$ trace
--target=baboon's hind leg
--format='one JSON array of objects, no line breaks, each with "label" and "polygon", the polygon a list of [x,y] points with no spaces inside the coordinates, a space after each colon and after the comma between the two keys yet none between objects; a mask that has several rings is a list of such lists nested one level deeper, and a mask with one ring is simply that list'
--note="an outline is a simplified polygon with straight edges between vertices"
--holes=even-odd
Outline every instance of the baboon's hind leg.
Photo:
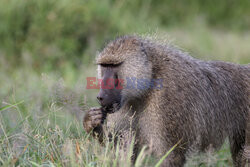
[{"label": "baboon's hind leg", "polygon": [[234,135],[230,137],[229,136],[230,148],[231,152],[234,165],[234,166],[238,167],[242,167],[243,166],[242,162],[242,158],[244,146],[245,141],[244,137],[241,136],[243,135],[236,134]]}]

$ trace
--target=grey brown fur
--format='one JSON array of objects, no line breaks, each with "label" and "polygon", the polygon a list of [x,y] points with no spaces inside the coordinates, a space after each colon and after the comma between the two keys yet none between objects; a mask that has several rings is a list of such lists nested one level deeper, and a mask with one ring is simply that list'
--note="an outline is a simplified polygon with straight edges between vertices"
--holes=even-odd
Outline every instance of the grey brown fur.
[{"label": "grey brown fur", "polygon": [[[250,111],[250,66],[216,61],[204,61],[193,58],[186,53],[172,46],[135,36],[124,36],[110,42],[98,56],[97,61],[98,64],[116,64],[122,63],[119,68],[118,75],[119,79],[124,79],[127,77],[132,77],[148,79],[163,79],[163,87],[160,89],[124,89],[120,92],[122,97],[121,104],[121,108],[113,113],[107,115],[106,120],[106,124],[99,121],[97,125],[91,127],[93,128],[98,127],[97,133],[105,133],[100,131],[103,127],[118,134],[122,137],[126,136],[127,132],[131,130],[135,133],[135,137],[136,141],[134,153],[135,157],[143,146],[146,145],[156,157],[160,158],[172,147],[179,142],[178,147],[167,157],[162,166],[183,166],[187,156],[194,151],[205,151],[211,147],[217,149],[222,145],[226,137],[229,137],[230,146],[233,159],[235,166],[243,166],[244,162],[242,156],[245,140],[246,122],[247,115]],[[100,78],[103,75],[102,66],[98,65],[98,71]],[[88,112],[85,117],[91,119]],[[125,81],[124,88],[128,84]],[[102,137],[105,135],[98,135]]]},{"label": "grey brown fur", "polygon": [[246,138],[244,150],[243,154],[243,158],[242,156],[243,160],[241,161],[246,162],[246,167],[250,167],[250,111],[248,114],[247,124],[246,131]]}]

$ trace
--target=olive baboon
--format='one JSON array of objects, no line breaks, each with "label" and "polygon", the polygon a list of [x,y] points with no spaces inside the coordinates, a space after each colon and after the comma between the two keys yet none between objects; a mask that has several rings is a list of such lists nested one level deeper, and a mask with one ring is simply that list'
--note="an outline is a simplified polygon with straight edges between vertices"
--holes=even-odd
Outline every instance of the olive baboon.
[{"label": "olive baboon", "polygon": [[[102,107],[101,109],[92,109],[86,113],[83,124],[87,132],[93,131],[95,135],[101,143],[105,136],[104,133],[104,126],[107,130],[111,130],[116,134],[127,141],[126,134],[131,128],[134,133],[136,141],[135,143],[134,158],[144,145],[149,146],[152,154],[159,158],[178,142],[180,147],[175,148],[165,160],[162,166],[183,166],[187,155],[195,150],[204,151],[211,147],[216,149],[222,145],[226,137],[229,137],[230,147],[235,166],[241,166],[246,162],[241,162],[245,139],[246,118],[249,111],[250,99],[250,66],[216,61],[204,61],[193,58],[187,54],[174,47],[151,40],[136,36],[123,36],[109,43],[97,57],[98,71],[100,77],[106,87],[109,79],[113,79],[114,88],[108,89],[101,89],[97,97]],[[118,89],[119,85],[123,88]]]}]

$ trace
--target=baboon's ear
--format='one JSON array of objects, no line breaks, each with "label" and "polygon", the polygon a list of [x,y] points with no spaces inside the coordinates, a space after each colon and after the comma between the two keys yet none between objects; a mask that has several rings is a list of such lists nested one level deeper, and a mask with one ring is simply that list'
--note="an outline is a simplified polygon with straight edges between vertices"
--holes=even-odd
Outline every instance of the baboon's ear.
[{"label": "baboon's ear", "polygon": [[141,53],[146,56],[147,60],[148,61],[152,61],[152,60],[156,53],[155,48],[152,47],[150,43],[141,43]]},{"label": "baboon's ear", "polygon": [[146,48],[143,42],[141,42],[140,46],[141,44],[140,48],[141,46],[141,51],[143,55],[144,53],[147,57],[147,53]]}]

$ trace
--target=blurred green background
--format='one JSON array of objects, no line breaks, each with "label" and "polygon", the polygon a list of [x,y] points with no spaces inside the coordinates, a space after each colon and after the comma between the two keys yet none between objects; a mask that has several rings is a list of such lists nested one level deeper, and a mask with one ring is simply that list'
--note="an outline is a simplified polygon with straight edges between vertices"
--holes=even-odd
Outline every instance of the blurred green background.
[{"label": "blurred green background", "polygon": [[[93,59],[95,55],[95,51],[107,40],[114,38],[116,36],[131,33],[148,33],[158,31],[164,31],[168,33],[169,29],[182,29],[188,32],[182,32],[185,38],[189,32],[194,33],[199,33],[200,38],[205,41],[210,45],[209,37],[212,32],[206,31],[206,28],[213,29],[219,34],[227,34],[232,31],[242,33],[249,31],[250,23],[250,12],[249,8],[250,4],[249,0],[222,0],[218,1],[212,0],[191,0],[187,1],[183,0],[167,0],[163,1],[157,0],[104,0],[100,1],[90,0],[64,0],[60,1],[54,0],[43,0],[39,1],[33,0],[0,0],[0,32],[1,66],[8,65],[8,69],[19,68],[24,65],[28,66],[38,72],[56,70],[61,70],[70,64],[75,69],[82,65],[88,65]],[[196,37],[190,36],[190,41],[194,41]],[[179,39],[177,41],[184,41],[174,35],[172,36]]]},{"label": "blurred green background", "polygon": [[[131,34],[148,35],[162,38],[190,53],[194,57],[206,60],[220,60],[243,64],[250,63],[250,0],[244,0],[154,0],[60,0],[0,0],[0,124],[0,165],[40,165],[46,163],[64,166],[64,162],[75,165],[74,157],[60,154],[68,141],[79,140],[83,156],[81,165],[91,166],[92,163],[100,165],[102,154],[94,151],[86,143],[86,138],[80,122],[85,109],[97,105],[95,98],[97,90],[86,90],[86,76],[97,76],[94,63],[96,52],[102,48],[107,41],[124,34]],[[228,148],[226,144],[224,149],[210,156],[199,157],[191,162],[192,166],[198,165],[213,166],[228,166],[232,165]],[[84,152],[85,146],[90,153],[86,156]],[[63,131],[56,140],[53,135],[59,135],[59,130]],[[48,131],[48,126],[56,130],[52,132]],[[37,135],[46,137],[37,139]],[[36,142],[41,143],[38,147]]]}]

